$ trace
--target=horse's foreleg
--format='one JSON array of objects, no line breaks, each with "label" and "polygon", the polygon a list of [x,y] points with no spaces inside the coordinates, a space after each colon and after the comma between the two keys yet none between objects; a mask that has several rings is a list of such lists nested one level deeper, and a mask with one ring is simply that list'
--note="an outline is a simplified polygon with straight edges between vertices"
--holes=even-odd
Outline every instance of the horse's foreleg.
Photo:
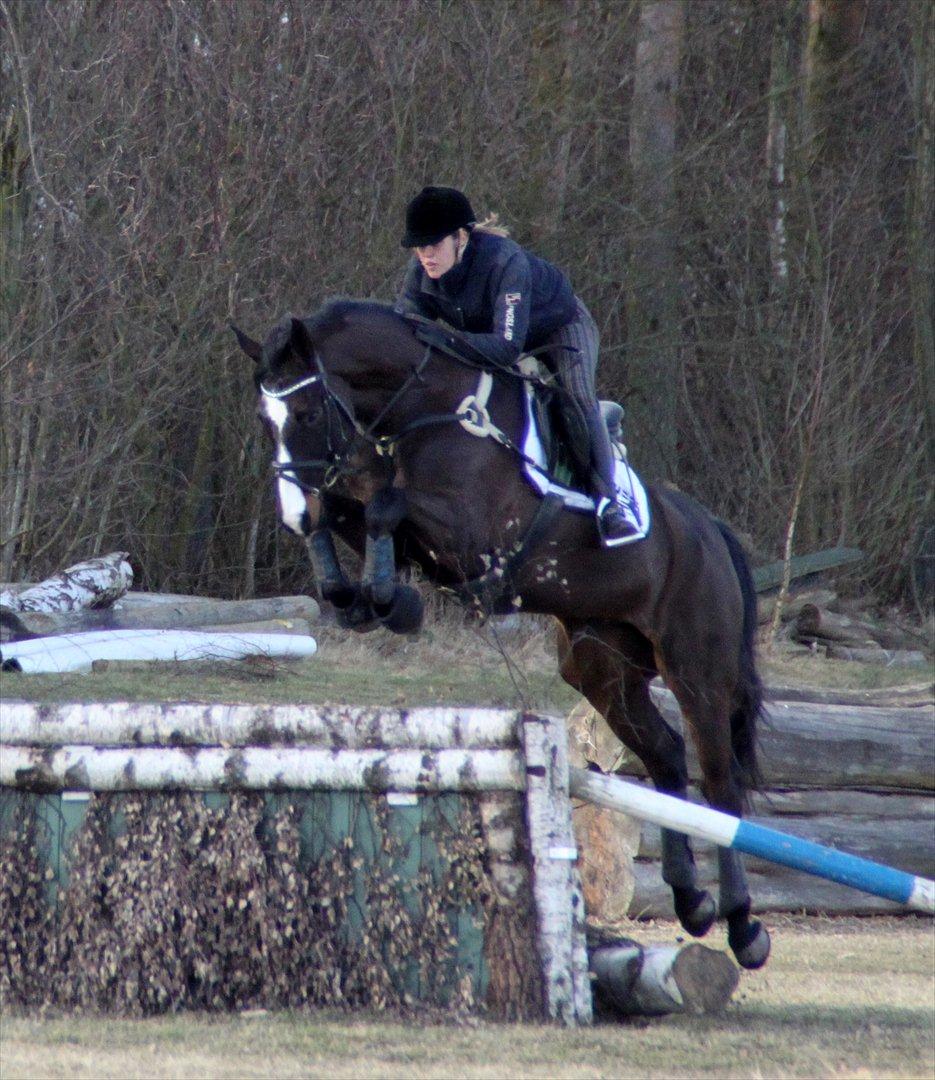
[{"label": "horse's foreleg", "polygon": [[321,598],[339,608],[346,608],[352,603],[357,592],[356,588],[348,581],[338,560],[332,533],[327,527],[320,527],[306,537],[306,545]]},{"label": "horse's foreleg", "polygon": [[396,570],[393,534],[406,512],[405,494],[398,488],[386,487],[379,491],[368,504],[365,511],[366,529],[365,555],[361,583],[364,593],[378,609],[388,607],[392,602],[396,588]]},{"label": "horse's foreleg", "polygon": [[406,513],[405,493],[399,488],[389,486],[380,490],[368,504],[365,511],[366,527],[365,555],[361,583],[361,591],[371,604],[386,628],[395,633],[414,633],[421,627],[424,611],[421,597],[414,587],[399,584],[396,579],[396,564],[393,534]]}]

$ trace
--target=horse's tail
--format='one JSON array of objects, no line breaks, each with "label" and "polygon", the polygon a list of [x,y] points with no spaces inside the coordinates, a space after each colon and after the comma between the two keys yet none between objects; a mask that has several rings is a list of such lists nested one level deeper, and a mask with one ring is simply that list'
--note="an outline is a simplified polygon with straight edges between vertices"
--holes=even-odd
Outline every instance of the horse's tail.
[{"label": "horse's tail", "polygon": [[738,700],[730,719],[732,747],[746,789],[754,789],[760,786],[761,778],[757,762],[756,745],[757,723],[763,706],[763,686],[756,666],[755,639],[757,624],[757,600],[755,586],[745,551],[740,542],[727,525],[719,521],[718,526],[726,544],[740,585],[743,599],[743,623],[739,667]]}]

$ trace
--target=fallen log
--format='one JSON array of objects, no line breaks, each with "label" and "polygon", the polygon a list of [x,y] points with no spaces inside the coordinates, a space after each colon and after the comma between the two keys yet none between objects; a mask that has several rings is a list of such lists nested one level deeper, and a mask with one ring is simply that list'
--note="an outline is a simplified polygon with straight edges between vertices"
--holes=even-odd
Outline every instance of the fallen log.
[{"label": "fallen log", "polygon": [[614,943],[600,946],[589,951],[589,965],[593,978],[592,988],[597,1014],[628,1016],[659,1016],[673,1013],[714,1014],[723,1012],[739,982],[739,971],[727,954],[698,944],[644,946],[627,938]]},{"label": "fallen log", "polygon": [[[929,792],[935,790],[932,764],[935,759],[935,733],[934,710],[923,707],[882,708],[873,706],[852,707],[791,701],[770,701],[765,704],[763,720],[759,728],[760,762],[766,787],[835,788],[856,788]],[[670,724],[681,727],[681,715],[673,695],[665,688],[652,686],[652,698]],[[630,754],[618,768],[621,772],[639,776],[646,775],[640,763]],[[700,773],[692,745],[688,739],[689,776],[698,780]]]},{"label": "fallen log", "polygon": [[906,650],[921,651],[920,646],[924,644],[922,635],[914,634],[892,626],[878,624],[868,620],[829,610],[815,603],[807,603],[800,608],[795,618],[794,636],[796,640],[808,642],[837,643],[856,648],[871,647],[875,644],[887,650]]},{"label": "fallen log", "polygon": [[[760,860],[747,859],[745,864],[753,911],[759,914],[784,912],[820,915],[860,916],[879,914],[905,914],[905,908],[895,902],[860,892],[842,885],[781,867],[771,868],[765,873],[767,865]],[[630,917],[636,919],[672,919],[674,915],[671,889],[660,880],[660,863],[639,859],[633,865],[635,888],[629,911]],[[700,843],[695,848],[699,887],[717,891],[717,859],[707,855]]]},{"label": "fallen log", "polygon": [[40,583],[19,591],[8,590],[0,594],[0,605],[17,613],[36,612],[72,612],[109,606],[127,592],[133,580],[133,571],[128,561],[128,552],[115,552],[104,556],[90,559],[71,566]]},{"label": "fallen log", "polygon": [[268,634],[311,634],[311,622],[305,618],[291,618],[270,619],[253,622],[249,622],[200,626],[199,629],[206,633],[219,632],[230,634],[253,634],[257,633]]},{"label": "fallen log", "polygon": [[[815,589],[804,589],[787,597],[781,612],[781,619],[783,623],[787,623],[795,619],[803,608],[807,605],[826,606],[834,601],[836,594],[833,590],[822,588]],[[769,623],[772,619],[778,599],[778,593],[758,596],[757,607],[757,621],[759,625]]]},{"label": "fallen log", "polygon": [[52,614],[46,613],[18,612],[18,618],[32,634],[49,635],[96,630],[176,629],[239,626],[260,621],[299,619],[314,622],[318,620],[320,610],[317,601],[307,596],[287,596],[264,599],[238,601],[206,599],[196,599],[176,601],[162,600],[149,605],[141,603],[99,610]]},{"label": "fallen log", "polygon": [[[911,818],[890,817],[874,818],[861,813],[859,799],[854,802],[855,812],[792,815],[764,813],[762,801],[758,801],[754,810],[744,820],[808,841],[841,850],[876,863],[895,866],[902,871],[929,878],[935,874],[935,842],[931,809]],[[658,827],[644,823],[638,858],[661,860],[661,835]],[[705,864],[713,879],[717,876],[715,851],[701,842],[696,842],[696,863]],[[767,875],[785,872],[780,866],[748,855],[745,862]],[[706,807],[704,800],[696,797],[693,801]]]},{"label": "fallen log", "polygon": [[765,697],[771,701],[796,701],[817,704],[896,706],[935,706],[935,685],[930,680],[903,686],[886,687],[863,690],[840,690],[774,685],[765,687]]},{"label": "fallen log", "polygon": [[[861,559],[864,555],[859,549],[837,547],[809,554],[793,557],[790,561],[790,571],[792,580],[838,567]],[[785,561],[779,560],[754,569],[752,573],[756,591],[761,592],[781,585],[785,571]]]}]

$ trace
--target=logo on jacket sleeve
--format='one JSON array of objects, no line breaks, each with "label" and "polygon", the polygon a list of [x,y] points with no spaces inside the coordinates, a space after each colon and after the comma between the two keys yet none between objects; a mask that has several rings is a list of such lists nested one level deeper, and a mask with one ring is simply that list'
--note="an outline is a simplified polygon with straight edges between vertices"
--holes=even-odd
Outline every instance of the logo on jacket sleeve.
[{"label": "logo on jacket sleeve", "polygon": [[509,292],[504,295],[504,299],[506,304],[506,311],[504,323],[504,338],[509,341],[512,341],[515,322],[515,308],[521,299],[521,293],[517,292]]}]

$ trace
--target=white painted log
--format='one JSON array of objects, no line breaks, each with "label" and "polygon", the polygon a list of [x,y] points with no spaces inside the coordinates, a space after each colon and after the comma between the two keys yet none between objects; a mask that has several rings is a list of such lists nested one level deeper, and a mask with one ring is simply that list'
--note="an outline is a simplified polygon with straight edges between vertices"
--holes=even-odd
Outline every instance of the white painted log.
[{"label": "white painted log", "polygon": [[828,644],[826,651],[827,656],[832,659],[855,661],[891,667],[922,667],[929,663],[925,654],[917,650],[898,650],[886,649],[878,645],[864,647],[841,644],[833,642]]},{"label": "white painted log", "polygon": [[69,612],[85,608],[106,607],[126,593],[133,581],[133,572],[126,552],[115,552],[105,556],[84,561],[68,568],[38,584],[21,591],[0,593],[0,605],[22,612]]},{"label": "white painted log", "polygon": [[551,1017],[569,1025],[591,1022],[592,1010],[585,938],[585,911],[580,879],[576,866],[577,852],[571,818],[566,730],[562,718],[528,715],[523,725],[526,773],[527,823],[533,870],[533,893],[537,908],[538,930],[537,938],[542,962],[547,1010]]},{"label": "white painted log", "polygon": [[185,789],[192,790],[358,790],[380,792],[413,792],[511,790],[522,791],[525,785],[524,767],[518,750],[372,750],[334,751],[303,748],[188,749],[170,748],[102,748],[66,745],[55,751],[3,745],[0,749],[0,784],[39,791],[113,791]]},{"label": "white painted log", "polygon": [[232,746],[309,745],[327,749],[398,748],[518,748],[520,741],[521,714],[513,710],[477,708],[425,707],[410,710],[332,706],[170,703],[138,702],[36,703],[0,700],[0,742],[13,745],[58,746],[68,744],[106,746],[183,745]]},{"label": "white painted log", "polygon": [[8,643],[3,646],[3,670],[27,673],[57,673],[88,670],[96,660],[131,661],[160,661],[231,660],[257,654],[284,659],[297,659],[313,656],[317,650],[315,639],[306,635],[233,634],[175,630],[110,630]]},{"label": "white painted log", "polygon": [[738,969],[725,953],[696,944],[686,945],[643,946],[636,942],[628,941],[591,950],[590,967],[596,982],[596,998],[602,1004],[623,1015],[658,1016],[673,1013],[710,1014],[723,1012],[739,982]]}]

